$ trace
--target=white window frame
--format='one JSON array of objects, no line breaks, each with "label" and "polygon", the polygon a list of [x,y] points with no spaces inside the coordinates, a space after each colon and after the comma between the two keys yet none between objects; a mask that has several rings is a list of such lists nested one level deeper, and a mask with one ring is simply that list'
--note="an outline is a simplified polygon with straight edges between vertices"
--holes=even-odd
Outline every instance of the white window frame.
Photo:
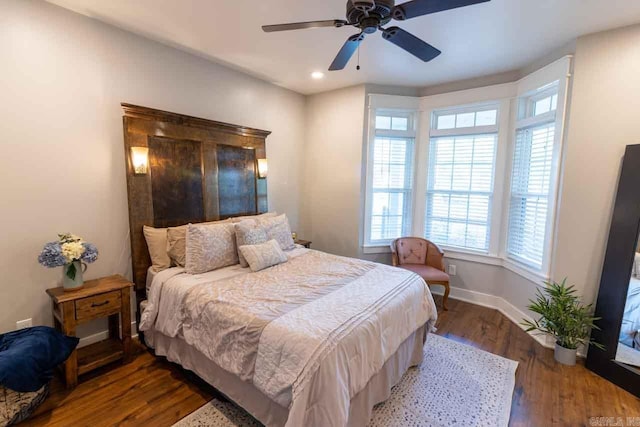
[{"label": "white window frame", "polygon": [[[419,198],[424,197],[415,202],[420,206],[414,212],[415,218],[420,218],[420,221],[414,221],[414,236],[425,236],[426,203],[430,140],[434,126],[432,122],[434,112],[459,111],[466,107],[470,110],[476,110],[484,106],[498,106],[497,125],[489,127],[485,130],[493,130],[497,127],[498,134],[494,168],[493,193],[490,225],[489,248],[487,252],[442,245],[447,257],[495,265],[500,265],[503,261],[499,258],[501,250],[501,244],[504,190],[504,181],[509,140],[510,122],[510,104],[515,92],[514,84],[502,84],[474,89],[422,98],[421,105],[423,124],[421,135],[425,135],[425,143],[421,143],[418,164],[426,167],[416,166],[418,175],[416,189]],[[463,128],[447,130],[442,130],[432,134],[436,136],[451,134],[459,134]],[[475,127],[473,133],[481,127]]]},{"label": "white window frame", "polygon": [[[494,198],[496,191],[496,176],[500,137],[500,132],[501,118],[504,113],[501,108],[503,104],[499,101],[490,101],[443,109],[435,109],[430,113],[431,119],[429,137],[429,149],[433,138],[437,138],[492,134],[496,135],[496,146],[494,151],[492,185],[490,190],[489,217],[487,225],[489,228],[488,245],[487,250],[476,250],[476,249],[438,244],[447,250],[462,251],[474,254],[488,255],[497,253],[496,237],[493,234],[494,225],[499,227],[494,220],[494,212],[496,209]],[[486,110],[493,110],[496,110],[496,125],[465,127],[441,130],[437,129],[437,118],[441,116],[455,114],[461,114]],[[425,213],[422,220],[426,227],[427,213],[427,204],[429,191],[428,184],[428,169],[431,163],[428,150],[425,165],[427,169],[426,187],[425,194]],[[423,228],[422,236],[426,236],[426,230]],[[497,206],[499,212],[502,206]]]},{"label": "white window frame", "polygon": [[[513,103],[513,115],[511,135],[512,141],[509,154],[509,171],[512,171],[513,155],[517,130],[551,122],[555,123],[554,144],[553,148],[549,198],[546,227],[546,236],[543,253],[542,266],[538,269],[510,257],[507,252],[509,208],[511,196],[511,172],[507,178],[506,195],[503,214],[506,220],[503,225],[503,245],[501,253],[504,267],[523,276],[537,281],[549,279],[554,268],[554,255],[557,238],[556,231],[563,159],[563,143],[566,132],[565,126],[570,78],[571,57],[565,57],[524,78],[518,82],[516,98]],[[543,99],[551,93],[556,91],[556,83],[558,96],[556,110],[534,116],[530,114],[532,105],[536,100]],[[519,112],[522,102],[526,103],[524,118]]]},{"label": "white window frame", "polygon": [[[408,215],[409,220],[408,229],[412,231],[414,219],[413,212],[415,204],[415,169],[418,140],[418,128],[419,124],[418,103],[412,98],[391,96],[376,96],[369,99],[368,130],[366,149],[366,168],[365,191],[364,224],[362,231],[361,244],[365,253],[387,252],[392,239],[387,239],[380,241],[370,241],[373,192],[373,155],[375,138],[380,137],[413,139],[413,146],[411,172],[412,185],[409,194],[409,204],[411,211]],[[376,129],[376,119],[377,115],[386,115],[408,117],[408,131],[390,130],[382,130]]]}]

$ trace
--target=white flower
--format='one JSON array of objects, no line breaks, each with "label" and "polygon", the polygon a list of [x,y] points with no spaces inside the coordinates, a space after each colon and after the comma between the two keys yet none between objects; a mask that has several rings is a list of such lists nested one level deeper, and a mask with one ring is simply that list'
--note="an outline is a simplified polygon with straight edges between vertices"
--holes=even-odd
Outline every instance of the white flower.
[{"label": "white flower", "polygon": [[65,258],[68,263],[75,261],[80,259],[85,249],[82,243],[77,241],[65,243],[61,245],[62,254]]},{"label": "white flower", "polygon": [[82,243],[84,241],[81,237],[71,233],[66,233],[62,234],[58,234],[60,243],[63,244],[65,243],[78,242]]}]

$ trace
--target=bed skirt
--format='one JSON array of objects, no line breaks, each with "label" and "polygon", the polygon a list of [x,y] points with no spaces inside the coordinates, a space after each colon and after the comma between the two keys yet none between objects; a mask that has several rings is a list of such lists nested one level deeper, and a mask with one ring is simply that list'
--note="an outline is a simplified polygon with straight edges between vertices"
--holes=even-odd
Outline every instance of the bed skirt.
[{"label": "bed skirt", "polygon": [[[195,348],[179,338],[172,338],[155,331],[146,331],[144,335],[147,344],[154,348],[156,355],[165,357],[170,361],[192,371],[241,407],[266,426],[314,426],[313,418],[307,411],[310,389],[321,386],[311,382],[295,401],[291,408],[285,408],[271,400],[251,384],[228,372],[207,358]],[[364,427],[370,419],[374,405],[390,398],[391,388],[400,381],[406,370],[421,363],[423,358],[423,349],[427,336],[427,326],[422,326],[406,339],[392,356],[386,361],[381,370],[370,379],[366,387],[354,396],[350,401],[348,423],[348,427]]]}]

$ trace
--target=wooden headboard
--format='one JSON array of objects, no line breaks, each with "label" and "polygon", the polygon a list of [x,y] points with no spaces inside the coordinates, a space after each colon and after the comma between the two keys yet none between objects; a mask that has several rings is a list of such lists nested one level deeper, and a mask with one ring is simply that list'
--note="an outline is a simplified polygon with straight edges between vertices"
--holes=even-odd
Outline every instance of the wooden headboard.
[{"label": "wooden headboard", "polygon": [[[145,288],[147,271],[151,263],[142,226],[165,227],[216,220],[236,216],[262,213],[268,211],[266,179],[257,179],[257,159],[266,157],[265,141],[270,132],[123,103],[124,114],[123,119],[129,214],[133,275],[137,291]],[[135,174],[131,154],[131,147],[148,147],[148,168],[147,174]]]}]

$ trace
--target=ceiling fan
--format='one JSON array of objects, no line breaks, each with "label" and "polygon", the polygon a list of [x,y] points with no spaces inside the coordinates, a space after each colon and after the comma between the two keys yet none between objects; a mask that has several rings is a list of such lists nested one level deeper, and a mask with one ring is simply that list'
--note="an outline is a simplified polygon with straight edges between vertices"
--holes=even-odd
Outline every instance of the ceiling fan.
[{"label": "ceiling fan", "polygon": [[366,34],[373,34],[380,29],[383,38],[412,54],[425,62],[430,61],[440,55],[441,51],[397,26],[382,28],[393,19],[400,21],[452,9],[490,1],[491,0],[414,0],[395,6],[395,0],[347,0],[347,20],[327,20],[263,26],[263,31],[271,32],[326,27],[336,27],[351,26],[361,29],[360,33],[350,36],[341,49],[328,70],[332,71],[344,69]]}]

